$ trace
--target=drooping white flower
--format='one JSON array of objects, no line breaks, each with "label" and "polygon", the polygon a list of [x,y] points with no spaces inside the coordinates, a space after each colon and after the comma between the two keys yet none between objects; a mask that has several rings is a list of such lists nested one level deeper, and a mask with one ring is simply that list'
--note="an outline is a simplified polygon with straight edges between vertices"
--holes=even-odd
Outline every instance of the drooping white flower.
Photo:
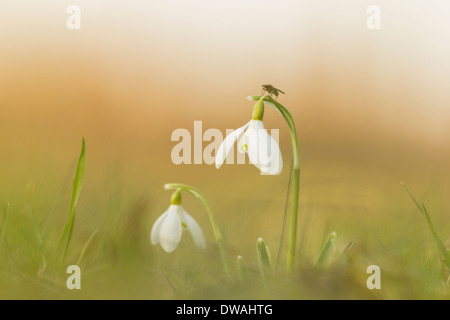
[{"label": "drooping white flower", "polygon": [[264,127],[262,120],[252,119],[248,123],[229,134],[224,140],[217,151],[215,160],[216,168],[220,168],[234,144],[242,133],[244,132],[238,143],[238,150],[242,153],[248,153],[250,163],[256,166],[263,173],[272,175],[276,175],[281,173],[283,165],[281,153],[278,144],[271,135],[269,135]]},{"label": "drooping white flower", "polygon": [[155,222],[151,231],[151,241],[153,245],[160,244],[165,251],[169,253],[175,250],[181,240],[183,229],[187,229],[190,233],[195,244],[201,248],[206,248],[206,242],[202,230],[197,222],[184,210],[180,204],[171,204],[166,212],[161,215]]}]

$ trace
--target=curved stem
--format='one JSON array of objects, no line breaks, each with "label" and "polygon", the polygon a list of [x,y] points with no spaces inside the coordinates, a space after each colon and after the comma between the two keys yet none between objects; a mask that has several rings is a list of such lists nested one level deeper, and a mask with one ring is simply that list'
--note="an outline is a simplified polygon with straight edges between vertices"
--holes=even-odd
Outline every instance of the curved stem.
[{"label": "curved stem", "polygon": [[298,222],[298,207],[299,201],[300,179],[300,156],[297,133],[295,123],[292,116],[288,110],[288,109],[268,95],[267,94],[262,96],[249,96],[248,100],[261,100],[277,110],[283,117],[288,125],[290,131],[293,153],[293,168],[292,201],[290,220],[289,237],[287,261],[287,270],[292,271],[294,262]]},{"label": "curved stem", "polygon": [[228,264],[228,261],[225,248],[224,243],[219,230],[214,216],[208,203],[205,198],[198,189],[194,188],[194,187],[183,184],[177,183],[168,183],[164,185],[165,190],[177,189],[185,191],[189,193],[198,199],[202,203],[206,210],[208,214],[215,238],[218,244],[220,250],[221,256],[225,271],[228,277],[230,277],[230,272]]}]

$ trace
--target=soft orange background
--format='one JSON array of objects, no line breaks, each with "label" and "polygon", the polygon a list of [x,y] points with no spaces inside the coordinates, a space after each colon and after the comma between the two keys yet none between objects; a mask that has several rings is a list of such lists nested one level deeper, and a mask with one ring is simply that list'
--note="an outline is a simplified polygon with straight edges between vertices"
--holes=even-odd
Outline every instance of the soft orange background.
[{"label": "soft orange background", "polygon": [[[265,123],[267,128],[280,128],[280,139],[286,168],[281,177],[261,178],[255,168],[230,166],[219,169],[204,165],[176,166],[171,163],[170,152],[175,143],[170,141],[170,134],[177,128],[193,129],[193,120],[203,120],[203,128],[234,129],[249,121],[253,104],[245,99],[247,95],[260,94],[260,84],[269,83],[287,92],[278,98],[292,113],[297,124],[301,146],[303,170],[302,194],[313,194],[313,199],[350,199],[358,206],[369,207],[372,200],[362,200],[368,194],[377,198],[377,192],[395,191],[394,195],[405,196],[398,183],[402,179],[418,179],[421,192],[435,175],[443,177],[448,173],[450,122],[450,41],[450,6],[447,1],[433,1],[432,6],[424,1],[243,1],[2,1],[0,5],[0,105],[1,115],[0,140],[1,200],[5,202],[27,196],[27,190],[48,190],[50,199],[57,192],[65,174],[72,172],[83,136],[87,141],[87,159],[84,201],[99,199],[96,195],[122,180],[114,178],[118,170],[125,181],[123,188],[136,197],[148,195],[155,202],[156,212],[164,210],[170,195],[161,188],[165,182],[176,181],[199,186],[214,202],[215,209],[225,197],[214,192],[228,187],[228,202],[256,199],[253,187],[279,190],[275,207],[282,209],[291,149],[286,124],[274,110],[266,110]],[[371,3],[381,6],[381,30],[370,31],[366,27],[366,9]],[[66,9],[71,3],[81,6],[81,30],[68,30]],[[335,179],[341,182],[324,189],[324,185]],[[232,188],[237,182],[241,188],[236,190]],[[156,213],[148,221],[149,227]]]}]

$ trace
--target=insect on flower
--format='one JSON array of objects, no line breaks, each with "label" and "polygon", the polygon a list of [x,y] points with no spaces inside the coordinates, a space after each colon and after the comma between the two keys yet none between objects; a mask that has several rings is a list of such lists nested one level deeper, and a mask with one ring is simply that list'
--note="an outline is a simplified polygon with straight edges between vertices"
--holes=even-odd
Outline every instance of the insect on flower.
[{"label": "insect on flower", "polygon": [[271,95],[274,95],[276,99],[278,97],[279,93],[285,94],[286,93],[279,89],[278,89],[273,86],[269,84],[265,84],[261,86],[263,87],[262,88],[263,92],[266,92]]}]

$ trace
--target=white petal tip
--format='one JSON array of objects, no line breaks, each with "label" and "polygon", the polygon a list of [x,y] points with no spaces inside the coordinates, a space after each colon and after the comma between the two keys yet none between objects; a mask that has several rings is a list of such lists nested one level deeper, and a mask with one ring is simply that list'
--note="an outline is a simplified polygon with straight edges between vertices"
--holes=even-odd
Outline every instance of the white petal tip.
[{"label": "white petal tip", "polygon": [[160,244],[161,246],[164,250],[165,251],[169,253],[173,251],[177,248],[178,244],[171,241],[160,241]]},{"label": "white petal tip", "polygon": [[164,251],[168,253],[170,253],[174,251],[176,249],[174,248],[164,248],[163,246]]}]

